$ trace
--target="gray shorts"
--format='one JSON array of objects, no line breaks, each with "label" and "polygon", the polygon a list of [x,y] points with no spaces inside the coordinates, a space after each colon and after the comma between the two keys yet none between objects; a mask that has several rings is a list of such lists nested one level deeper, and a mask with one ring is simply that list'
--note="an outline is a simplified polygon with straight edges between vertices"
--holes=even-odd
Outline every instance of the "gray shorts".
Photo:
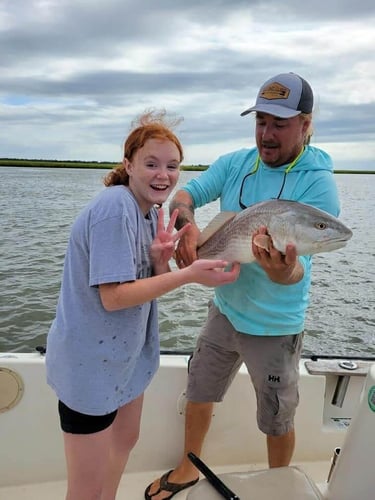
[{"label": "gray shorts", "polygon": [[257,402],[257,420],[259,429],[267,435],[282,435],[294,429],[294,416],[299,400],[298,386],[299,374],[299,363],[302,346],[303,334],[274,336],[257,336],[237,332],[225,316],[210,301],[208,316],[204,327],[198,339],[196,348],[190,361],[187,391],[187,399],[193,402],[221,402],[243,361],[246,366],[255,390]]}]

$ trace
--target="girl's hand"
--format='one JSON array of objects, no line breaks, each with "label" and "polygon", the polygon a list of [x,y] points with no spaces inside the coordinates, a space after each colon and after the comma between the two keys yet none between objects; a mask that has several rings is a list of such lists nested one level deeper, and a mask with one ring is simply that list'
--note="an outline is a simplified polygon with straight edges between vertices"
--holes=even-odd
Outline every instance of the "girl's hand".
[{"label": "girl's hand", "polygon": [[195,261],[189,266],[184,268],[182,271],[191,273],[191,282],[198,283],[206,286],[213,287],[219,286],[234,282],[238,278],[240,270],[240,264],[236,262],[232,263],[230,269],[226,269],[229,265],[228,261],[218,260],[212,260],[200,259]]},{"label": "girl's hand", "polygon": [[169,221],[167,228],[165,230],[164,221],[164,211],[161,207],[158,212],[157,233],[150,247],[150,255],[154,268],[155,273],[158,274],[169,271],[168,263],[174,254],[175,250],[175,244],[180,238],[184,234],[188,231],[191,225],[187,224],[177,232],[173,234],[175,224],[178,214],[178,209],[174,210]]}]

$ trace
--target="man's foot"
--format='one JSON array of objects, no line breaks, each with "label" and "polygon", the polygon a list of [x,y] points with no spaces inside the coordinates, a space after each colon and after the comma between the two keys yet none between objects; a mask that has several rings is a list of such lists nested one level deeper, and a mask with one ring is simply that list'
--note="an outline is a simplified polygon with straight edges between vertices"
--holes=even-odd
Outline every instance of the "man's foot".
[{"label": "man's foot", "polygon": [[166,500],[171,498],[179,492],[183,490],[192,486],[198,482],[199,477],[190,481],[182,483],[176,483],[168,480],[170,476],[175,470],[170,470],[161,477],[160,480],[158,479],[152,483],[146,488],[145,493],[145,500]]}]

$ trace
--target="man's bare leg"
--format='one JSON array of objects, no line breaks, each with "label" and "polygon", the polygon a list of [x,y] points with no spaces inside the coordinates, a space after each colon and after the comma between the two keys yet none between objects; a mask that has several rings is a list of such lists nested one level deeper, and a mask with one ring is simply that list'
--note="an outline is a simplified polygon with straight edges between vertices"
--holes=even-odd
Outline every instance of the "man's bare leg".
[{"label": "man's bare leg", "polygon": [[[185,440],[184,453],[181,461],[168,477],[168,481],[174,483],[185,483],[196,479],[200,474],[187,457],[187,453],[192,452],[196,455],[200,456],[205,437],[209,429],[211,421],[213,407],[213,403],[201,403],[187,402],[186,408],[185,425]],[[161,491],[158,495],[152,496],[152,500],[162,500],[167,498],[172,494],[169,492]],[[150,496],[159,489],[160,483],[158,478],[152,485],[149,491]]]},{"label": "man's bare leg", "polygon": [[294,451],[295,443],[295,434],[294,430],[279,436],[275,436],[267,435],[267,439],[268,461],[270,468],[277,467],[288,466],[291,460]]}]

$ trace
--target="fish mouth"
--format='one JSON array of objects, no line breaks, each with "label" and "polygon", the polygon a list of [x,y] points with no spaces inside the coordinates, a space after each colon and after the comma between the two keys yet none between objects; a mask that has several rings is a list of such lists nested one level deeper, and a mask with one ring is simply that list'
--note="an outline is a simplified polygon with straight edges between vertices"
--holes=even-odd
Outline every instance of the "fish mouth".
[{"label": "fish mouth", "polygon": [[351,236],[350,235],[348,236],[324,241],[323,240],[319,246],[319,248],[326,249],[326,251],[329,251],[338,249],[342,248],[346,246]]},{"label": "fish mouth", "polygon": [[334,242],[346,242],[351,239],[351,238],[353,235],[352,231],[349,231],[337,238],[335,238],[330,241]]},{"label": "fish mouth", "polygon": [[332,243],[348,242],[350,239],[352,235],[348,235],[346,236],[334,239],[328,240],[327,239],[327,243],[333,242]]}]

